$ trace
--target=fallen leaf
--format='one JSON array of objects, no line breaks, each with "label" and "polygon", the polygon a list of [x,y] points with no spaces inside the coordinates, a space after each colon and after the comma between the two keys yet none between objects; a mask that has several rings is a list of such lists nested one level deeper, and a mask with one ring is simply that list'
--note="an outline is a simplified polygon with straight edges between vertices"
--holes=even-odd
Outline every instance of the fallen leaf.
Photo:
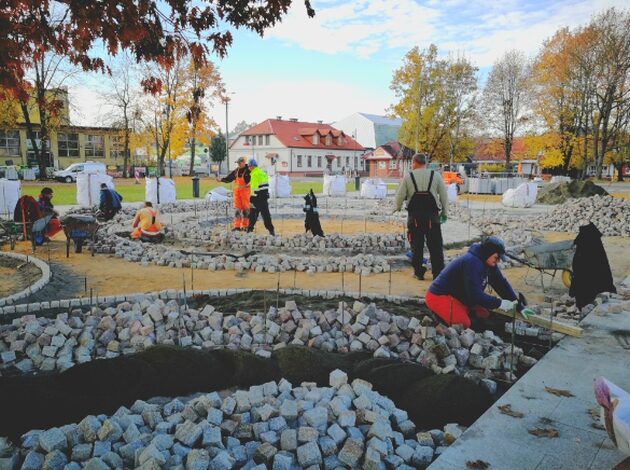
[{"label": "fallen leaf", "polygon": [[542,417],[538,419],[541,424],[548,425],[553,423],[553,420],[549,418],[545,417]]},{"label": "fallen leaf", "polygon": [[497,407],[503,415],[504,414],[516,418],[523,418],[524,414],[520,412],[514,411],[511,409],[511,405],[509,404],[505,404],[507,405],[499,406]]},{"label": "fallen leaf", "polygon": [[598,421],[600,420],[600,409],[598,408],[592,408],[587,410],[587,412],[593,420]]},{"label": "fallen leaf", "polygon": [[473,461],[467,461],[466,464],[467,468],[476,469],[485,469],[489,468],[490,464],[484,461],[480,460],[477,460]]},{"label": "fallen leaf", "polygon": [[534,428],[536,429],[532,429],[528,430],[529,433],[537,437],[540,437],[555,438],[559,436],[559,432],[555,429],[551,428]]},{"label": "fallen leaf", "polygon": [[554,395],[561,397],[574,397],[574,396],[570,391],[561,389],[557,389],[550,387],[545,387],[545,391]]},{"label": "fallen leaf", "polygon": [[596,429],[601,430],[606,430],[604,426],[597,422],[593,422],[595,423],[591,423],[591,426]]}]

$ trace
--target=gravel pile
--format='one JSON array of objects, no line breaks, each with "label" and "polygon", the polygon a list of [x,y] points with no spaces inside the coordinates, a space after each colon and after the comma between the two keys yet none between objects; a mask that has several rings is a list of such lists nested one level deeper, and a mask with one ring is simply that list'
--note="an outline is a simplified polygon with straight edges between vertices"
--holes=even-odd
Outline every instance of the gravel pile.
[{"label": "gravel pile", "polygon": [[579,227],[593,222],[604,236],[630,236],[630,200],[608,196],[593,196],[586,198],[572,199],[556,207],[548,214],[544,216],[533,218],[532,223],[532,229],[563,232],[573,232],[577,234]]},{"label": "gravel pile", "polygon": [[318,387],[313,383],[303,383],[297,388],[284,379],[240,390],[223,398],[216,392],[201,395],[192,399],[174,399],[161,404],[138,400],[129,408],[121,407],[112,415],[87,416],[81,422],[50,429],[31,431],[22,436],[18,449],[5,439],[0,439],[0,461],[4,468],[41,469],[77,469],[104,470],[115,468],[157,469],[161,468],[230,470],[234,468],[288,470],[296,468],[358,468],[375,470],[387,467],[399,469],[425,468],[462,434],[463,429],[455,424],[448,424],[444,428],[418,432],[405,411],[397,408],[391,400],[372,390],[372,384],[358,378],[349,383],[347,375],[339,369],[330,373],[329,387]]},{"label": "gravel pile", "polygon": [[596,195],[608,195],[608,193],[604,188],[589,181],[573,180],[569,182],[559,182],[546,185],[539,189],[537,196],[537,202],[544,204],[561,204],[572,198],[581,198],[590,197]]},{"label": "gravel pile", "polygon": [[[421,318],[393,315],[379,308],[373,303],[367,305],[357,301],[352,305],[341,301],[337,309],[300,311],[294,301],[287,301],[284,308],[270,307],[268,312],[240,312],[229,316],[208,305],[201,310],[180,306],[174,299],[165,303],[161,300],[150,301],[145,299],[134,303],[124,302],[104,308],[94,307],[89,311],[78,309],[57,315],[55,319],[25,315],[0,328],[0,345],[1,369],[16,368],[21,372],[65,370],[77,363],[135,353],[156,344],[172,344],[209,350],[223,348],[253,352],[264,357],[270,357],[271,351],[289,345],[304,345],[330,352],[370,351],[374,357],[391,358],[417,362],[439,374],[455,373],[463,375],[477,382],[486,379],[508,377],[511,360],[510,345],[488,330],[482,334],[459,327],[434,326],[434,320],[428,315]],[[536,360],[523,354],[521,349],[515,347],[514,364],[532,365]],[[486,380],[485,384],[492,392],[496,386],[492,380]]]}]

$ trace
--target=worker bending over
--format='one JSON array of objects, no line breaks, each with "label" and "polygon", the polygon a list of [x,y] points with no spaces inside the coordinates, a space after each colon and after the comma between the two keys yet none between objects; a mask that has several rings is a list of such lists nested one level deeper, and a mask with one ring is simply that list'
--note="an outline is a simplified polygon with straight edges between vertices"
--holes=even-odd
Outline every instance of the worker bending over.
[{"label": "worker bending over", "polygon": [[248,163],[250,171],[251,182],[250,180],[251,189],[249,222],[248,233],[253,231],[259,215],[261,215],[266,229],[268,230],[270,235],[275,236],[275,230],[272,222],[268,204],[269,194],[269,177],[265,171],[259,168],[255,159],[250,159]]},{"label": "worker bending over", "polygon": [[132,227],[134,229],[131,234],[131,238],[136,239],[143,239],[152,240],[162,238],[162,226],[158,219],[158,211],[154,209],[150,201],[146,201],[144,207],[138,210],[134,218]]},{"label": "worker bending over", "polygon": [[[471,326],[471,320],[468,312],[472,311],[478,318],[488,318],[490,309],[500,309],[504,311],[511,311],[515,306],[519,311],[524,307],[517,299],[517,295],[503,275],[498,266],[499,259],[505,259],[505,250],[503,242],[498,237],[489,237],[485,242],[473,244],[467,253],[451,261],[429,287],[425,299],[427,307],[443,320],[447,325],[460,324],[467,328]],[[484,292],[488,283],[500,297],[496,297],[489,295]]]},{"label": "worker bending over", "polygon": [[249,168],[244,157],[240,157],[237,161],[237,168],[225,177],[216,180],[225,183],[234,182],[233,189],[233,205],[235,212],[233,230],[238,231],[247,231],[249,224],[250,196],[250,183],[251,177]]}]

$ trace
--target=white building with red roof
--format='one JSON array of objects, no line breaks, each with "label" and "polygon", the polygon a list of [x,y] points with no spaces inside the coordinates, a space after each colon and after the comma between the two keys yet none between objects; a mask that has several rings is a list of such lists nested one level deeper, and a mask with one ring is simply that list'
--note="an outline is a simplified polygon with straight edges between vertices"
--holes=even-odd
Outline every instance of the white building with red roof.
[{"label": "white building with red roof", "polygon": [[325,173],[338,173],[346,171],[364,171],[362,155],[365,149],[344,132],[322,123],[301,122],[296,119],[278,119],[268,119],[240,134],[230,146],[228,168],[233,168],[238,157],[254,158],[260,167],[272,174],[277,173],[299,176],[319,176]]}]

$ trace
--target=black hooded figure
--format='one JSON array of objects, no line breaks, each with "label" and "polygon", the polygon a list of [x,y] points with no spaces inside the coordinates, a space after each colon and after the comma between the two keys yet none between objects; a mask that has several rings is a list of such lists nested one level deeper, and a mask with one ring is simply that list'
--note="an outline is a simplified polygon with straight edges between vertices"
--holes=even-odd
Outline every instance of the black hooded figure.
[{"label": "black hooded figure", "polygon": [[577,307],[581,308],[594,301],[595,297],[602,292],[616,292],[610,267],[604,247],[601,240],[602,234],[593,223],[579,227],[579,233],[574,242],[576,249],[572,264],[573,276],[569,294],[576,298]]},{"label": "black hooded figure", "polygon": [[303,210],[306,214],[305,219],[305,232],[311,231],[313,236],[319,236],[323,237],[324,233],[320,223],[317,206],[317,200],[315,195],[311,189],[304,198],[305,202]]}]

